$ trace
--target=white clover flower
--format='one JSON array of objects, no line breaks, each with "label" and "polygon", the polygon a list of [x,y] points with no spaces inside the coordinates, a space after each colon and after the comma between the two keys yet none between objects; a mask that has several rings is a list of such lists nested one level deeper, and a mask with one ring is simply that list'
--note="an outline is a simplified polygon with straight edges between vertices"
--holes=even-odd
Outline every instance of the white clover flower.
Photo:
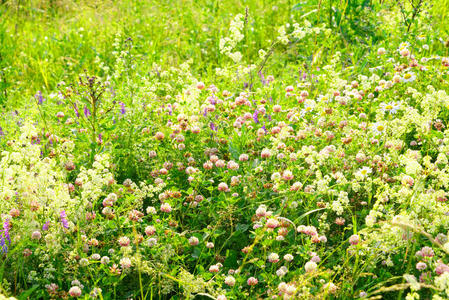
[{"label": "white clover flower", "polygon": [[318,266],[317,265],[316,263],[312,261],[308,261],[305,265],[305,268],[306,272],[312,272],[316,270]]}]

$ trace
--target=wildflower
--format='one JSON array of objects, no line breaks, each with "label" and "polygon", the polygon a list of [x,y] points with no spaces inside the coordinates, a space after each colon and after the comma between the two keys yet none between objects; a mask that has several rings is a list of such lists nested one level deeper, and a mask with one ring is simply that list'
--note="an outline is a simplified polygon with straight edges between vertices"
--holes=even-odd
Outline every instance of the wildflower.
[{"label": "wildflower", "polygon": [[254,114],[253,115],[253,119],[256,124],[260,123],[259,122],[258,116],[259,114],[258,110],[255,110]]},{"label": "wildflower", "polygon": [[297,191],[301,189],[302,189],[303,185],[301,182],[294,182],[290,188],[290,191]]},{"label": "wildflower", "polygon": [[147,246],[152,247],[156,245],[157,243],[157,239],[155,238],[150,238],[146,243]]},{"label": "wildflower", "polygon": [[312,261],[308,261],[305,265],[305,271],[308,272],[312,272],[316,270],[317,269],[317,265],[316,263]]},{"label": "wildflower", "polygon": [[399,51],[401,56],[406,57],[410,55],[410,50],[406,48],[403,48],[399,49]]},{"label": "wildflower", "polygon": [[280,110],[282,109],[280,105],[274,105],[273,108],[273,112],[277,113],[282,111]]},{"label": "wildflower", "polygon": [[127,269],[131,267],[132,263],[130,259],[131,258],[125,257],[120,260],[120,264],[123,269]]},{"label": "wildflower", "polygon": [[101,258],[100,254],[96,253],[95,253],[91,255],[92,260],[100,260]]},{"label": "wildflower", "polygon": [[0,231],[0,244],[1,250],[3,253],[7,253],[8,249],[8,245],[7,247],[6,242],[7,240],[9,244],[11,243],[10,234],[9,236],[10,224],[10,220],[8,219],[6,219],[3,224],[3,229],[4,230]]},{"label": "wildflower", "polygon": [[124,236],[122,238],[121,236],[118,240],[118,242],[121,247],[125,247],[129,245],[130,243],[130,239],[128,237]]},{"label": "wildflower", "polygon": [[257,208],[256,212],[256,216],[259,217],[263,217],[267,214],[266,207],[265,205],[261,205]]},{"label": "wildflower", "polygon": [[285,170],[282,175],[282,179],[286,181],[292,180],[294,178],[293,173],[289,170]]},{"label": "wildflower", "polygon": [[38,102],[38,104],[42,104],[44,99],[41,91],[39,91],[35,94],[34,98],[35,97]]},{"label": "wildflower", "polygon": [[292,254],[285,254],[287,255],[283,255],[285,256],[283,257],[285,261],[290,262],[294,259],[294,258]]},{"label": "wildflower", "polygon": [[336,293],[336,292],[338,288],[334,283],[330,282],[323,285],[323,289],[327,292],[332,294]]},{"label": "wildflower", "polygon": [[279,262],[279,255],[276,253],[270,253],[268,256],[268,261],[271,263],[275,263]]},{"label": "wildflower", "polygon": [[91,114],[91,113],[87,106],[85,106],[84,109],[84,111],[83,111],[86,118],[87,118],[92,115]]},{"label": "wildflower", "polygon": [[418,256],[425,257],[433,257],[435,254],[432,248],[427,246],[425,246],[420,250],[416,252],[417,257]]},{"label": "wildflower", "polygon": [[117,264],[113,264],[113,266],[109,269],[113,276],[114,275],[120,275],[121,273],[121,271]]},{"label": "wildflower", "polygon": [[271,218],[267,220],[266,225],[269,228],[273,229],[279,226],[279,222],[275,219],[273,218]]},{"label": "wildflower", "polygon": [[410,176],[408,175],[404,175],[401,180],[402,185],[412,187],[414,183],[414,179]]},{"label": "wildflower", "polygon": [[227,184],[223,182],[221,182],[218,186],[218,190],[224,192],[225,192],[229,191],[229,188]]},{"label": "wildflower", "polygon": [[214,244],[211,242],[207,242],[206,244],[206,248],[210,249],[214,248]]},{"label": "wildflower", "polygon": [[226,163],[222,160],[220,159],[215,162],[215,166],[219,168],[224,168],[225,164]]},{"label": "wildflower", "polygon": [[229,275],[229,276],[226,277],[224,281],[226,285],[230,286],[234,286],[236,281],[234,277]]},{"label": "wildflower", "polygon": [[379,135],[384,133],[386,128],[385,127],[383,123],[379,122],[372,124],[372,130],[373,130],[375,135]]},{"label": "wildflower", "polygon": [[366,166],[362,168],[355,173],[355,176],[362,179],[368,177],[366,176],[369,176],[367,175],[372,173],[372,169],[368,167],[366,167]]},{"label": "wildflower", "polygon": [[80,266],[84,267],[88,265],[89,263],[88,259],[84,258],[81,258],[79,262]]},{"label": "wildflower", "polygon": [[69,224],[67,218],[67,216],[64,210],[63,209],[60,213],[60,221],[65,229],[68,229],[69,228]]},{"label": "wildflower", "polygon": [[41,238],[41,234],[40,231],[37,230],[33,232],[31,236],[32,240],[33,239],[39,240]]},{"label": "wildflower", "polygon": [[163,212],[170,213],[172,210],[172,208],[169,203],[163,203],[160,208],[161,211]]},{"label": "wildflower", "polygon": [[219,271],[219,266],[217,265],[211,265],[209,269],[209,272],[214,273],[218,273]]},{"label": "wildflower", "polygon": [[165,135],[161,132],[157,132],[155,135],[155,139],[160,141],[164,139],[165,137]]},{"label": "wildflower", "polygon": [[310,236],[316,236],[318,234],[317,229],[313,226],[309,226],[299,225],[297,229],[298,232],[303,233]]},{"label": "wildflower", "polygon": [[288,272],[288,271],[287,267],[283,266],[276,271],[276,275],[279,277],[281,277],[285,276]]},{"label": "wildflower", "polygon": [[133,221],[140,221],[144,214],[143,213],[139,211],[134,209],[135,210],[133,210],[129,213],[128,218]]},{"label": "wildflower", "polygon": [[385,54],[386,52],[385,48],[381,48],[383,47],[380,48],[377,50],[377,54],[380,55],[380,56]]},{"label": "wildflower", "polygon": [[391,114],[396,114],[397,112],[400,108],[400,104],[397,102],[391,102],[387,104],[385,103],[381,103],[380,107],[383,112],[387,112]]},{"label": "wildflower", "polygon": [[423,262],[418,262],[416,265],[416,269],[421,271],[426,269],[427,268],[427,264]]},{"label": "wildflower", "polygon": [[251,278],[248,278],[247,283],[249,286],[253,286],[257,285],[258,282],[257,278],[253,277],[249,277]]},{"label": "wildflower", "polygon": [[442,65],[446,67],[449,67],[449,57],[443,57],[442,60]]},{"label": "wildflower", "polygon": [[13,218],[15,217],[19,217],[20,215],[20,210],[16,208],[12,208],[14,209],[11,209],[9,213]]},{"label": "wildflower", "polygon": [[408,72],[406,73],[405,73],[402,79],[402,82],[411,82],[415,80],[416,79],[416,75],[412,72]]},{"label": "wildflower", "polygon": [[449,266],[443,263],[438,263],[437,267],[436,267],[435,271],[437,275],[440,275],[444,273],[449,272]]},{"label": "wildflower", "polygon": [[80,297],[82,293],[81,288],[77,286],[72,286],[74,287],[71,287],[69,291],[69,295],[73,297]]},{"label": "wildflower", "polygon": [[109,264],[110,260],[108,256],[103,256],[101,259],[101,264],[105,264],[103,265],[108,264]]},{"label": "wildflower", "polygon": [[201,90],[205,88],[205,84],[202,82],[198,82],[196,86],[197,88],[197,89]]},{"label": "wildflower", "polygon": [[268,158],[272,155],[270,150],[265,148],[265,149],[262,150],[261,154],[261,158]]},{"label": "wildflower", "polygon": [[357,234],[353,234],[349,239],[349,243],[352,245],[356,245],[360,242],[360,238]]},{"label": "wildflower", "polygon": [[270,178],[271,178],[272,181],[277,181],[281,178],[281,174],[278,172],[276,172],[272,174]]},{"label": "wildflower", "polygon": [[193,236],[189,238],[189,243],[191,246],[195,246],[199,244],[199,239],[197,237]]},{"label": "wildflower", "polygon": [[156,228],[153,226],[147,226],[145,229],[145,233],[147,236],[151,236],[152,235],[156,232]]},{"label": "wildflower", "polygon": [[126,112],[125,107],[125,104],[123,102],[119,102],[121,109],[120,107],[120,112],[123,116]]},{"label": "wildflower", "polygon": [[239,157],[239,161],[244,162],[244,161],[248,161],[249,157],[247,154],[241,154]]},{"label": "wildflower", "polygon": [[315,102],[312,100],[306,100],[304,104],[304,108],[301,110],[300,115],[303,116],[307,113],[313,111],[315,107]]},{"label": "wildflower", "polygon": [[335,221],[335,225],[336,224],[341,226],[345,224],[345,219],[340,217],[337,217]]}]

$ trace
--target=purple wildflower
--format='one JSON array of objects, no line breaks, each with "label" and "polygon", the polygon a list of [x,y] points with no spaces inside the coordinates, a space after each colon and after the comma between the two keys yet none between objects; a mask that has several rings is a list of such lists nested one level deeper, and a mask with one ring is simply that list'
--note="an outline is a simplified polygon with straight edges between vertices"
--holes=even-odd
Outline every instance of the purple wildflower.
[{"label": "purple wildflower", "polygon": [[63,209],[60,213],[60,220],[64,228],[68,229],[69,227],[69,226],[66,213]]},{"label": "purple wildflower", "polygon": [[46,221],[48,222],[45,222],[42,228],[43,231],[47,231],[49,229],[50,221]]},{"label": "purple wildflower", "polygon": [[3,224],[3,229],[4,230],[0,231],[0,249],[3,253],[7,253],[8,249],[8,245],[7,247],[6,242],[7,240],[9,245],[11,243],[10,234],[9,236],[10,224],[10,220],[8,219],[6,219]]},{"label": "purple wildflower", "polygon": [[215,96],[209,96],[207,99],[210,104],[215,105],[216,105],[216,100]]},{"label": "purple wildflower", "polygon": [[0,136],[4,136],[5,135],[3,131],[2,127],[0,127]]},{"label": "purple wildflower", "polygon": [[212,122],[210,124],[210,128],[214,131],[218,130],[217,129],[216,125]]},{"label": "purple wildflower", "polygon": [[35,95],[35,97],[38,102],[38,104],[42,104],[44,99],[41,92],[42,91],[38,91]]},{"label": "purple wildflower", "polygon": [[85,117],[87,117],[91,116],[91,112],[90,111],[87,107],[86,105],[84,108],[84,113]]},{"label": "purple wildflower", "polygon": [[80,114],[79,116],[79,111],[76,103],[74,103],[74,109],[77,117],[79,118]]},{"label": "purple wildflower", "polygon": [[102,143],[102,135],[101,132],[98,136],[99,142]]},{"label": "purple wildflower", "polygon": [[258,110],[255,110],[254,114],[253,115],[253,119],[256,124],[258,124],[259,123],[258,114],[259,113]]},{"label": "purple wildflower", "polygon": [[123,116],[126,112],[125,108],[125,104],[123,102],[119,102],[120,106],[121,106],[120,111],[120,112]]}]

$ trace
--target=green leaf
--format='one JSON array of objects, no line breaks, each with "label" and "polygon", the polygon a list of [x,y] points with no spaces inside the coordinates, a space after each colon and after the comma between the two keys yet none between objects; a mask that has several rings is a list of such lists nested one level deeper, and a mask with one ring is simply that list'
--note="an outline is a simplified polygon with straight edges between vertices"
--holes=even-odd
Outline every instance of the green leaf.
[{"label": "green leaf", "polygon": [[33,285],[31,288],[25,291],[19,296],[19,300],[24,300],[28,299],[28,297],[32,295],[33,292],[38,288],[39,288],[39,285]]}]

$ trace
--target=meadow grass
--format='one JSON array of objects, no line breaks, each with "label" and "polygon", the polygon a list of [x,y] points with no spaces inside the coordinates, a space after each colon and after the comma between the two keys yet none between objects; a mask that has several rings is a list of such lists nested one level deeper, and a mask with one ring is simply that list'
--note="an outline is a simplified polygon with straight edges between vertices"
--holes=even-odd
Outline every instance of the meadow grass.
[{"label": "meadow grass", "polygon": [[159,0],[90,1],[48,0],[0,0],[0,208],[2,227],[0,231],[0,293],[23,298],[175,299],[208,297],[215,299],[345,299],[360,298],[379,299],[444,299],[449,296],[448,227],[449,149],[449,82],[449,1],[393,0],[385,1],[363,0]]}]

